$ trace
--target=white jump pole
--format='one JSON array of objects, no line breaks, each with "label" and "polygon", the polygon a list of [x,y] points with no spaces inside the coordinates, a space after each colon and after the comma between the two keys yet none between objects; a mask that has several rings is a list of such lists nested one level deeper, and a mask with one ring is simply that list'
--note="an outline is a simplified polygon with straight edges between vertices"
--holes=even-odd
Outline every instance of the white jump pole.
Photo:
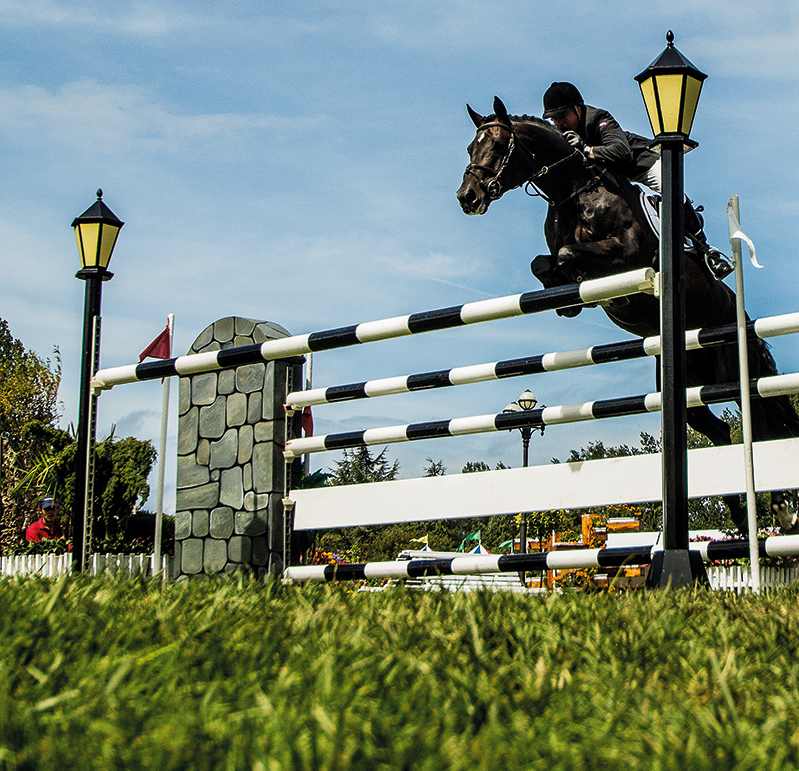
[{"label": "white jump pole", "polygon": [[[154,545],[151,573],[155,575],[161,568],[162,556],[163,502],[164,490],[167,432],[170,386],[171,378],[165,377],[163,381],[163,393],[162,410],[161,431],[159,453],[159,467],[155,524]],[[168,317],[169,339],[169,350],[171,355],[173,336],[174,314],[169,313]]]},{"label": "white jump pole", "polygon": [[[741,242],[743,234],[739,225],[739,197],[733,194],[727,205],[729,238],[733,253],[736,295],[736,316],[738,331],[739,373],[741,388],[740,396],[746,484],[747,519],[752,591],[757,594],[761,591],[760,563],[757,532],[756,503],[752,441],[751,405],[749,387],[748,347],[744,295],[743,266]],[[754,246],[747,239],[754,262]]]}]

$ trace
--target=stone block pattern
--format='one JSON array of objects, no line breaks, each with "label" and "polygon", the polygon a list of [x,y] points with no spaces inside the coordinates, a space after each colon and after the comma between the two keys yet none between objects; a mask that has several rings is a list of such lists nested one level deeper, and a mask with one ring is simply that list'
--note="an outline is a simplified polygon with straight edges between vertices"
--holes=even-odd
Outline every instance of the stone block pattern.
[{"label": "stone block pattern", "polygon": [[[281,571],[284,522],[282,502],[284,474],[283,452],[285,417],[282,407],[290,367],[296,384],[302,383],[302,364],[293,359],[239,366],[235,369],[180,377],[175,552],[179,576],[209,575],[247,570],[261,577],[269,571]],[[188,354],[248,345],[289,336],[288,332],[277,324],[229,316],[213,323],[198,336]]]}]

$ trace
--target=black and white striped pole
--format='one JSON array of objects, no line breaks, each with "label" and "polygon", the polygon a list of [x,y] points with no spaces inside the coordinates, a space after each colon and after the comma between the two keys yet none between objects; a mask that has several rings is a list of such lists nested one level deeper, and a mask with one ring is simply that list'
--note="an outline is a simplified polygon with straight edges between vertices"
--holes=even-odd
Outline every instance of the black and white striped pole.
[{"label": "black and white striped pole", "polygon": [[654,556],[647,581],[649,586],[684,586],[708,582],[703,563],[688,549],[688,514],[685,321],[684,278],[684,146],[697,146],[689,137],[703,81],[707,76],[694,67],[673,45],[673,32],[667,32],[667,48],[646,70],[637,76],[655,138],[654,143],[660,146],[662,169],[662,194],[660,260],[661,284],[661,367],[663,478],[663,516],[664,550]]}]

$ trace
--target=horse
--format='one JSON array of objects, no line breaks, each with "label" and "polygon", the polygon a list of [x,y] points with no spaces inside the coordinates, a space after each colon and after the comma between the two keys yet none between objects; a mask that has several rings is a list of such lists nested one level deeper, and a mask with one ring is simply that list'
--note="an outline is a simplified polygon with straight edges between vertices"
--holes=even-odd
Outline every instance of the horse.
[{"label": "horse", "polygon": [[[658,238],[648,221],[639,186],[588,159],[566,141],[560,131],[546,121],[530,116],[509,116],[503,101],[495,97],[494,114],[484,117],[466,105],[477,132],[467,149],[470,160],[456,195],[464,214],[481,215],[507,191],[526,186],[549,203],[544,232],[549,254],[537,256],[530,265],[534,276],[547,288],[599,278],[644,267],[658,267]],[[685,271],[686,329],[691,329],[736,323],[736,307],[734,291],[713,276],[694,250],[686,249]],[[734,346],[724,345],[690,351],[686,355],[686,375],[688,387],[738,381],[738,356]],[[652,295],[640,294],[602,304],[603,310],[614,324],[638,337],[660,335],[659,300]],[[786,396],[752,400],[752,428],[755,441],[799,436],[799,417]],[[687,423],[716,446],[732,444],[730,426],[705,406],[687,409]],[[776,364],[765,342],[756,337],[748,343],[751,378],[778,374]],[[799,533],[799,518],[789,510],[785,491],[774,491],[770,501],[784,532]],[[745,534],[747,528],[746,513],[737,495],[723,497],[737,528]],[[582,311],[583,305],[558,310],[559,315],[573,317]],[[656,365],[656,382],[660,389],[660,367]]]}]

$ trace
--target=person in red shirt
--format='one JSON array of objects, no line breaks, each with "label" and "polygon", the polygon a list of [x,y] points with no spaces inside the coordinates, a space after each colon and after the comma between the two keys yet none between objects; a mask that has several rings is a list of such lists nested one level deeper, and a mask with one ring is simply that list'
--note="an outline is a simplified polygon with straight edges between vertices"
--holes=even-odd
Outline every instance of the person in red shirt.
[{"label": "person in red shirt", "polygon": [[42,514],[41,518],[29,526],[26,531],[26,540],[29,542],[38,542],[43,539],[58,538],[64,537],[63,529],[58,516],[58,508],[57,503],[52,496],[48,496],[40,500],[39,504]]}]

